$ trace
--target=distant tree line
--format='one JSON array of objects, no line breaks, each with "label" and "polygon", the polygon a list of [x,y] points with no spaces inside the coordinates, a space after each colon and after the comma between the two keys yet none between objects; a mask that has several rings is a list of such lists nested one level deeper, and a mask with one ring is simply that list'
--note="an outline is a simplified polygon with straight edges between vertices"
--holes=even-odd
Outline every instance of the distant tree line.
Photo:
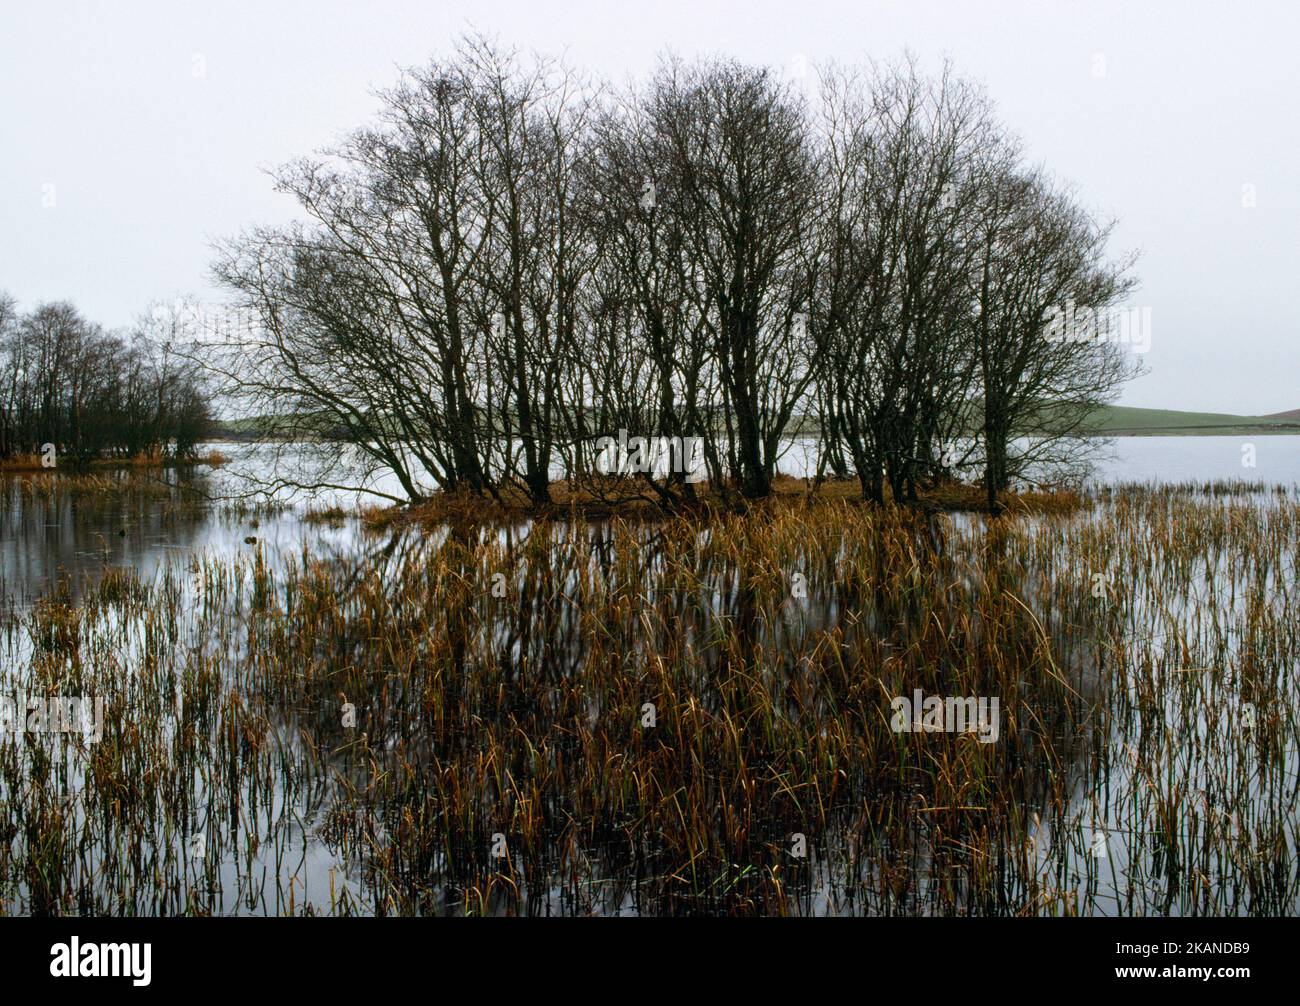
[{"label": "distant tree line", "polygon": [[144,321],[130,335],[115,335],[83,317],[71,303],[43,303],[24,315],[12,298],[0,293],[0,461],[43,453],[47,444],[53,444],[59,462],[80,463],[95,459],[152,456],[188,461],[209,427],[209,406],[200,369],[168,346],[165,333],[152,321]]},{"label": "distant tree line", "polygon": [[[1084,418],[1137,370],[1133,356],[1110,340],[1063,338],[1051,319],[1060,304],[1103,313],[1128,296],[1132,260],[1107,257],[1111,224],[1097,221],[1043,171],[1028,165],[980,90],[948,72],[926,77],[913,62],[824,70],[811,97],[770,70],[721,59],[689,62],[667,57],[649,82],[622,92],[592,86],[556,61],[523,58],[479,37],[463,42],[452,59],[408,72],[383,98],[382,119],[328,152],[283,166],[274,177],[308,217],[301,225],[253,230],[224,244],[215,271],[258,322],[208,360],[244,414],[274,415],[277,434],[307,438],[395,473],[405,497],[416,501],[435,488],[499,496],[509,487],[547,503],[553,475],[613,486],[596,465],[596,442],[624,430],[650,437],[701,436],[710,485],[752,499],[767,495],[792,432],[818,438],[817,475],[856,478],[868,500],[914,499],[919,487],[960,472],[983,478],[990,500],[1029,470],[1067,469],[1088,450],[1076,435]],[[637,489],[670,504],[696,492],[681,472],[641,472]]]}]

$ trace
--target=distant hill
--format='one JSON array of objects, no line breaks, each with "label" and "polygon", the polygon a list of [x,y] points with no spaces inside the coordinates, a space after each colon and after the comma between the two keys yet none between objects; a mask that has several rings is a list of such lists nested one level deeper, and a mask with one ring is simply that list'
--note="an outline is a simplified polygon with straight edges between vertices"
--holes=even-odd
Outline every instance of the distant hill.
[{"label": "distant hill", "polygon": [[[1300,409],[1264,416],[1253,416],[1115,406],[1103,406],[1095,411],[1082,433],[1098,436],[1205,435],[1239,435],[1300,434]],[[214,422],[212,436],[216,439],[247,441],[268,434],[275,423],[274,417],[260,417]],[[790,423],[789,434],[816,435],[818,427],[815,416],[795,416]]]},{"label": "distant hill", "polygon": [[1138,408],[1119,406],[1106,406],[1095,411],[1087,432],[1108,436],[1143,435],[1226,435],[1249,434],[1300,434],[1300,410],[1265,416],[1256,416]]}]

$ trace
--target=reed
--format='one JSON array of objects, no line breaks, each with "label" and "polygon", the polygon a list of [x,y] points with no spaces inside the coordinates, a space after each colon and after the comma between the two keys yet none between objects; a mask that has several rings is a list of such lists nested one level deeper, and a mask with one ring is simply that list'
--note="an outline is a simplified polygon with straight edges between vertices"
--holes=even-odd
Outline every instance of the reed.
[{"label": "reed", "polygon": [[[32,913],[591,914],[1277,914],[1300,908],[1297,856],[1300,501],[1295,490],[1127,487],[995,518],[789,495],[741,514],[715,509],[643,520],[620,516],[438,524],[377,519],[361,556],[253,547],[233,559],[199,558],[164,568],[152,581],[110,568],[93,591],[48,595],[13,618],[0,639],[0,690],[104,696],[104,736],[0,734],[0,905]],[[890,699],[915,694],[999,699],[999,732],[989,744],[970,732],[898,732]]]}]

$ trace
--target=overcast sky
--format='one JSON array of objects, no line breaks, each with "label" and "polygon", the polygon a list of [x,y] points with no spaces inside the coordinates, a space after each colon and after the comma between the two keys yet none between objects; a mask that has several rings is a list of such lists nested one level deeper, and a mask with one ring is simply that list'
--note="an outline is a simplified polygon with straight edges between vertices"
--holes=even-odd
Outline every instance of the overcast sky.
[{"label": "overcast sky", "polygon": [[1258,414],[1300,407],[1300,3],[1153,2],[870,2],[866,0],[726,3],[364,2],[65,3],[4,0],[0,5],[0,286],[27,308],[42,300],[70,298],[89,316],[109,326],[127,325],[156,299],[219,297],[209,279],[210,242],[250,224],[287,220],[294,208],[272,192],[263,168],[318,148],[373,117],[375,89],[393,83],[398,69],[446,52],[454,36],[472,26],[527,48],[567,53],[571,63],[616,80],[650,71],[660,51],[718,52],[795,71],[802,61],[898,56],[907,46],[932,68],[948,55],[962,75],[981,81],[1033,158],[1072,183],[1091,210],[1120,219],[1115,248],[1140,249],[1140,289],[1130,303],[1151,308],[1150,373],[1125,389],[1121,404]]}]

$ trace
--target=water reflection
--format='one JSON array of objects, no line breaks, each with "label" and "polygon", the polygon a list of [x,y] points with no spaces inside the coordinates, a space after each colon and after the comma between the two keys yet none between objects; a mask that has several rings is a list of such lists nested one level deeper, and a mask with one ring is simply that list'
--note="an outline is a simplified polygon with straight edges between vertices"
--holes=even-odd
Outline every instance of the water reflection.
[{"label": "water reflection", "polygon": [[3,593],[20,604],[64,586],[76,597],[87,580],[95,579],[109,566],[131,566],[149,578],[170,554],[184,554],[223,535],[206,534],[212,526],[210,509],[187,486],[200,493],[210,487],[208,478],[195,472],[165,472],[145,478],[129,472],[111,471],[95,477],[105,486],[102,490],[70,491],[59,484],[60,476],[0,476],[0,571]]}]

